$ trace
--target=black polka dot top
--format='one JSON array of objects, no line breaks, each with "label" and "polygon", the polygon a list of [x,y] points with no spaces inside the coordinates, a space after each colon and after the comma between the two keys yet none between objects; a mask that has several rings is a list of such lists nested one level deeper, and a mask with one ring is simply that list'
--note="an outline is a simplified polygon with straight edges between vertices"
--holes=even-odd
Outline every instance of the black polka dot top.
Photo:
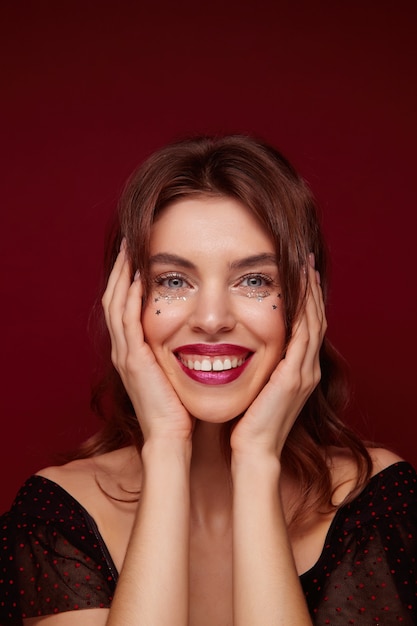
[{"label": "black polka dot top", "polygon": [[[398,626],[417,626],[417,474],[410,464],[400,461],[373,477],[359,496],[349,504],[339,509],[330,527],[322,553],[316,564],[300,578],[314,625]],[[40,476],[31,476],[21,488],[10,510],[0,517],[0,625],[5,626],[22,624],[22,618],[50,615],[61,612],[103,607],[110,607],[118,576],[115,566],[93,519],[75,499],[58,485]]]},{"label": "black polka dot top", "polygon": [[300,577],[313,621],[316,625],[397,626],[416,626],[417,621],[417,475],[412,466],[404,461],[389,467],[372,478],[363,492],[349,504],[339,509],[330,527],[321,556],[313,568]]},{"label": "black polka dot top", "polygon": [[117,579],[117,572],[110,555],[94,521],[85,509],[67,492],[54,482],[39,476],[32,476],[25,483],[18,493],[10,511],[0,518],[1,549],[0,558],[0,625],[21,624],[21,618],[42,616],[88,608],[110,607]]}]

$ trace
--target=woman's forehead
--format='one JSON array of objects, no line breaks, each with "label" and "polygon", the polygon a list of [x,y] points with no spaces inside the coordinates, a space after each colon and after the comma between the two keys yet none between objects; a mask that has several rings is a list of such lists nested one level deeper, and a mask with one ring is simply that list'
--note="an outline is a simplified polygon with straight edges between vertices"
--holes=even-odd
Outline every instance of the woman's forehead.
[{"label": "woman's forehead", "polygon": [[198,196],[183,198],[169,204],[161,211],[151,228],[151,244],[157,244],[161,239],[165,241],[175,238],[188,245],[191,238],[195,243],[203,245],[209,237],[211,244],[221,241],[225,245],[234,247],[239,240],[242,245],[254,246],[258,245],[273,249],[273,238],[270,232],[247,206],[233,198],[221,196]]}]

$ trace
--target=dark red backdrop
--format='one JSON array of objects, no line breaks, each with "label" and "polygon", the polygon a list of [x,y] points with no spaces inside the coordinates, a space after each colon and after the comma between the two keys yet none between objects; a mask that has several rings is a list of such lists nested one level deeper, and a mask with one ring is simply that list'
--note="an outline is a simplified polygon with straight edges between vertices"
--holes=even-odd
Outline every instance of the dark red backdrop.
[{"label": "dark red backdrop", "polygon": [[329,305],[330,335],[350,362],[356,389],[353,420],[365,435],[383,441],[417,465],[415,392],[416,384],[416,155],[416,2],[350,2],[212,1],[141,2],[49,1],[1,2],[0,13],[3,72],[1,103],[2,199],[2,290],[1,494],[0,511],[6,508],[26,475],[51,461],[50,453],[74,445],[98,426],[87,405],[92,361],[87,325],[99,278],[104,230],[125,178],[142,158],[168,140],[190,131],[249,131],[265,137],[282,149],[308,180],[320,201],[333,258],[332,287]]}]

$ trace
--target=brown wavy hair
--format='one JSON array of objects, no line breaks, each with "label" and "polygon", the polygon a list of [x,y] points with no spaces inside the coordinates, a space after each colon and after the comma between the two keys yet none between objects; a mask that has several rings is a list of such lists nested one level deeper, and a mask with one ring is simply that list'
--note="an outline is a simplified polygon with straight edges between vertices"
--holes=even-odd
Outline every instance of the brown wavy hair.
[{"label": "brown wavy hair", "polygon": [[[137,268],[145,279],[145,297],[147,286],[150,235],[153,222],[164,207],[177,200],[194,196],[215,196],[234,198],[248,207],[266,228],[273,239],[279,268],[287,341],[290,340],[293,323],[305,300],[300,277],[310,252],[314,252],[316,268],[319,272],[325,301],[328,289],[327,254],[315,200],[307,184],[283,155],[262,140],[244,135],[198,136],[174,142],[151,155],[130,177],[122,194],[107,246],[103,289],[117,256],[122,238],[126,237],[133,275]],[[282,464],[298,482],[303,498],[299,513],[304,517],[311,510],[329,509],[332,501],[332,486],[328,460],[331,446],[349,450],[358,468],[355,495],[371,475],[371,459],[363,442],[342,420],[350,395],[346,368],[343,360],[326,337],[320,351],[321,381],[307,401],[289,435],[283,451]],[[104,365],[92,396],[92,408],[103,420],[103,428],[80,448],[72,458],[91,456],[134,444],[140,449],[144,441],[131,403],[116,371],[110,361],[109,339],[104,350]],[[224,443],[226,451],[233,422],[224,425]],[[107,335],[100,306],[100,323],[103,334]]]}]

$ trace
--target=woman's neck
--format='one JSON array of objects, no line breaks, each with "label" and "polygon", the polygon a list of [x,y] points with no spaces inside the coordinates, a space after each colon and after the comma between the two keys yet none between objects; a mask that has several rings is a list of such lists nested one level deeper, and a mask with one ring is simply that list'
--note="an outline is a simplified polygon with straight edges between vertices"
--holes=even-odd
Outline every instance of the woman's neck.
[{"label": "woman's neck", "polygon": [[193,436],[193,448],[190,477],[191,503],[191,518],[196,525],[219,531],[227,529],[231,523],[232,501],[232,491],[230,469],[230,464],[222,444],[222,425],[212,424],[198,421]]}]

